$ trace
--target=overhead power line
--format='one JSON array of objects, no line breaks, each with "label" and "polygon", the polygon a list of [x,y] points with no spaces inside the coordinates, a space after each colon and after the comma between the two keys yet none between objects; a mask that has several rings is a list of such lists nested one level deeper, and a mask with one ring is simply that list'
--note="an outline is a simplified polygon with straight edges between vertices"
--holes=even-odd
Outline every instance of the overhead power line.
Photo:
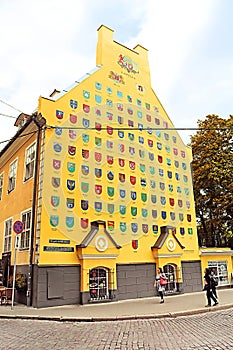
[{"label": "overhead power line", "polygon": [[[213,130],[218,131],[223,131],[232,130],[233,132],[233,128],[229,127],[229,128],[181,128],[150,128],[150,130],[161,130],[166,131],[164,130],[173,131],[209,131]],[[42,129],[54,129],[58,127],[65,130],[84,130],[88,131],[89,130],[94,131],[92,130],[98,131],[97,129],[95,128],[75,127],[64,127],[47,125]],[[112,130],[116,130],[121,131],[119,130],[126,131],[134,130],[144,131],[148,131],[148,129],[130,128],[112,128]],[[39,131],[34,131],[24,134],[20,135],[19,138],[21,138],[28,135],[37,133]],[[0,141],[0,144],[2,144],[10,141],[12,138],[11,139]],[[99,131],[108,130],[108,129],[109,128],[105,127],[100,129]]]},{"label": "overhead power line", "polygon": [[0,102],[15,110],[21,113],[24,113],[22,111],[15,107],[4,101],[0,99]]},{"label": "overhead power line", "polygon": [[58,127],[58,128],[66,130],[70,129],[77,130],[94,130],[98,131],[105,130],[109,130],[110,127],[112,129],[110,130],[125,131],[157,131],[205,131],[209,131],[213,130],[222,131],[233,130],[233,128],[230,127],[224,128],[178,128],[155,127],[151,127],[145,128],[135,127],[137,128],[131,127],[113,127],[109,126],[107,127],[103,127],[101,126],[98,130],[98,127],[84,127],[64,126],[57,126],[47,125],[47,129],[48,128],[54,129]]},{"label": "overhead power line", "polygon": [[[38,133],[38,130],[34,131],[20,135],[19,134],[18,138],[22,138],[26,136],[31,135]],[[5,142],[10,142],[14,137],[13,135],[13,137],[7,140],[1,141],[0,140],[0,144],[7,143]]]},{"label": "overhead power line", "polygon": [[10,115],[9,115],[1,113],[0,112],[0,116],[8,117],[11,118],[16,119],[18,118]]}]

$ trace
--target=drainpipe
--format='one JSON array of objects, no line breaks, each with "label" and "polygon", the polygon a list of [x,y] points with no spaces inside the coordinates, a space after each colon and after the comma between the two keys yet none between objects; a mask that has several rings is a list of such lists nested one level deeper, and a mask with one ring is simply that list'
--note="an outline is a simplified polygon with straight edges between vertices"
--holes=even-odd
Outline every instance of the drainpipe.
[{"label": "drainpipe", "polygon": [[46,121],[39,113],[38,117],[37,115],[32,115],[32,119],[36,125],[38,129],[37,136],[36,152],[35,165],[34,180],[33,187],[32,210],[31,234],[30,236],[29,265],[28,279],[27,292],[27,306],[32,306],[33,288],[33,268],[34,246],[35,229],[36,217],[36,213],[37,191],[38,179],[39,173],[38,175],[39,164],[40,148],[41,132],[42,128]]}]

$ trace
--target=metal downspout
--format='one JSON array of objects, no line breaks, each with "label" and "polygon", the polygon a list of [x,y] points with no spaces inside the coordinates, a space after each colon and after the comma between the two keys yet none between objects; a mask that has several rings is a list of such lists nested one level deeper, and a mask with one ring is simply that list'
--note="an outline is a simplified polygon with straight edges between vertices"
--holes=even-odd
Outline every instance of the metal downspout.
[{"label": "metal downspout", "polygon": [[34,245],[35,230],[36,214],[36,209],[37,193],[38,171],[40,148],[40,140],[42,127],[44,123],[39,123],[39,122],[36,115],[33,115],[32,118],[38,129],[37,138],[36,153],[35,166],[34,181],[33,188],[32,209],[31,235],[30,236],[29,265],[28,279],[27,294],[27,306],[32,306],[33,288],[33,267]]}]

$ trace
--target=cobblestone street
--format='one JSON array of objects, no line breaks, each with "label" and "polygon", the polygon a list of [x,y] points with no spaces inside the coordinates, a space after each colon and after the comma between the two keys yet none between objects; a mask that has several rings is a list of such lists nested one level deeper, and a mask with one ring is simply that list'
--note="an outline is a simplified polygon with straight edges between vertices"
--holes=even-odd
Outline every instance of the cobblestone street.
[{"label": "cobblestone street", "polygon": [[233,339],[233,308],[227,310],[208,313],[198,315],[173,318],[133,320],[123,321],[89,322],[64,322],[48,321],[9,319],[0,319],[0,326],[1,331],[0,338],[0,350],[19,350],[23,349],[52,350],[59,350],[63,349],[72,350],[112,350],[116,349],[121,350],[154,350],[159,349],[170,350],[189,350],[193,349],[197,350],[215,350],[232,349]]}]

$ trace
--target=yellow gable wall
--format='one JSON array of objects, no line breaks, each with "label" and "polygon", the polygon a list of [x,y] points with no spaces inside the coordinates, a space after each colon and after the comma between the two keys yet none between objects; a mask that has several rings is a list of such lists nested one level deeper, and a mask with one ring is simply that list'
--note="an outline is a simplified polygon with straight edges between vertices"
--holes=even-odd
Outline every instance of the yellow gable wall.
[{"label": "yellow gable wall", "polygon": [[[81,243],[91,229],[90,225],[91,221],[102,220],[106,222],[106,228],[121,247],[116,263],[137,262],[155,262],[151,249],[160,234],[160,227],[168,225],[176,227],[176,235],[184,247],[182,259],[199,259],[191,174],[190,170],[191,152],[184,144],[170,120],[151,87],[147,50],[140,46],[131,50],[113,40],[113,31],[103,26],[98,30],[97,57],[98,68],[74,85],[68,92],[63,92],[52,100],[40,98],[38,111],[47,121],[46,134],[40,250],[40,264],[55,263],[80,263],[75,252],[54,252],[50,254],[44,250],[44,246],[55,247],[72,247]],[[102,176],[98,177],[98,168],[102,172]],[[88,201],[88,210],[85,209],[85,201]],[[136,193],[138,198],[134,199],[132,192]],[[162,212],[166,214],[166,218],[162,218]],[[68,240],[64,245],[61,240]],[[88,221],[87,228],[83,222]],[[66,206],[68,201],[72,207]],[[120,136],[118,131],[125,133]],[[101,124],[100,131],[97,124]],[[139,124],[143,125],[142,131]]]}]

